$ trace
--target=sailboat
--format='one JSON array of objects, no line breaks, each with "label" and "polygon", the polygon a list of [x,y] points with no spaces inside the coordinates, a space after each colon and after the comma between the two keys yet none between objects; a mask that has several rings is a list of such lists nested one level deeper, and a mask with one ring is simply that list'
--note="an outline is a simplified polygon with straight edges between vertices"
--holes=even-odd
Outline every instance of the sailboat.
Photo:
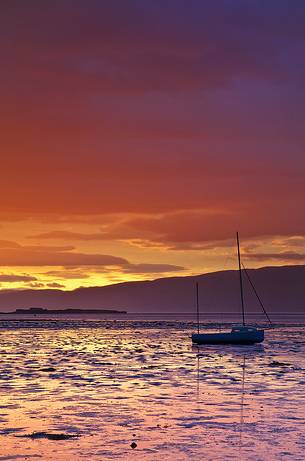
[{"label": "sailboat", "polygon": [[[264,330],[256,328],[255,326],[246,325],[243,287],[242,273],[240,253],[239,236],[238,231],[236,235],[237,241],[237,248],[239,272],[240,292],[242,315],[242,324],[233,326],[231,332],[205,333],[200,333],[199,328],[199,306],[198,287],[198,283],[196,283],[197,320],[197,333],[192,333],[192,342],[196,344],[252,344],[264,342]],[[269,321],[271,322],[257,294],[256,290],[254,290],[257,297]],[[249,280],[253,289],[254,289],[253,283]],[[249,276],[245,268],[244,269],[248,278]]]}]

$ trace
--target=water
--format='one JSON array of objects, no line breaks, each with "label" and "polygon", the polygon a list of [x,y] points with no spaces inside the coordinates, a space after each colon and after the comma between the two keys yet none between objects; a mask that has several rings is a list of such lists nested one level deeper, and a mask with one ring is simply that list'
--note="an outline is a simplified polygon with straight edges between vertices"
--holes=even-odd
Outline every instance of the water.
[{"label": "water", "polygon": [[[305,347],[303,326],[286,326],[267,331],[264,346],[208,346],[192,349],[190,338],[192,326],[189,321],[116,320],[57,319],[43,320],[0,321],[1,352],[0,361],[0,460],[29,460],[33,459],[54,460],[185,460],[194,459],[217,460],[303,460],[305,445]],[[48,440],[51,434],[73,435],[77,437],[66,440]],[[35,439],[36,432],[42,433]],[[133,442],[138,446],[131,448]]]}]

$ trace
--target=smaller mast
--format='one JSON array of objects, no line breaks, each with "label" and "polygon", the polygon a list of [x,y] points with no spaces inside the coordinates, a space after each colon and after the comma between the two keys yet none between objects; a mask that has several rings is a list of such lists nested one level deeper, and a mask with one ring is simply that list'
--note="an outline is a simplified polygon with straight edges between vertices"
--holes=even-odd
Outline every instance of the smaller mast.
[{"label": "smaller mast", "polygon": [[245,320],[244,301],[243,289],[242,276],[241,261],[240,257],[240,253],[239,236],[238,232],[236,233],[237,239],[238,258],[239,270],[240,289],[241,302],[242,310],[242,320],[244,326],[245,324]]},{"label": "smaller mast", "polygon": [[196,302],[197,318],[197,332],[199,335],[199,289],[198,282],[196,282]]}]

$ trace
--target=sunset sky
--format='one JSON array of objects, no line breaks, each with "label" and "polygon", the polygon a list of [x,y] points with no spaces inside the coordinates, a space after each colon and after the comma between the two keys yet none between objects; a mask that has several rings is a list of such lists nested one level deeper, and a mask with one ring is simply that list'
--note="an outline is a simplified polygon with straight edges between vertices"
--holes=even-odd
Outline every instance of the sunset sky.
[{"label": "sunset sky", "polygon": [[283,1],[279,0],[104,0],[1,0],[0,7],[0,114],[0,153],[1,157],[0,180],[0,289],[41,288],[71,288],[169,276],[195,274],[236,267],[234,232],[240,231],[244,264],[251,267],[305,263],[305,4],[302,0]]}]

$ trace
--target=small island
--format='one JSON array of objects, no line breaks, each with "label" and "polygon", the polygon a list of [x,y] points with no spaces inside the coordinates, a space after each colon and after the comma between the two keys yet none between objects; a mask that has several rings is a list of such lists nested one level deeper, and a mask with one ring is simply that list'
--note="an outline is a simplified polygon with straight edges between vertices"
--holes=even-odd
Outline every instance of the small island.
[{"label": "small island", "polygon": [[127,311],[116,310],[106,309],[83,309],[77,308],[55,309],[49,309],[32,307],[27,309],[19,308],[12,312],[1,312],[1,314],[11,315],[13,314],[20,315],[26,315],[49,314],[54,314],[58,315],[67,314],[122,314],[127,314]]}]

